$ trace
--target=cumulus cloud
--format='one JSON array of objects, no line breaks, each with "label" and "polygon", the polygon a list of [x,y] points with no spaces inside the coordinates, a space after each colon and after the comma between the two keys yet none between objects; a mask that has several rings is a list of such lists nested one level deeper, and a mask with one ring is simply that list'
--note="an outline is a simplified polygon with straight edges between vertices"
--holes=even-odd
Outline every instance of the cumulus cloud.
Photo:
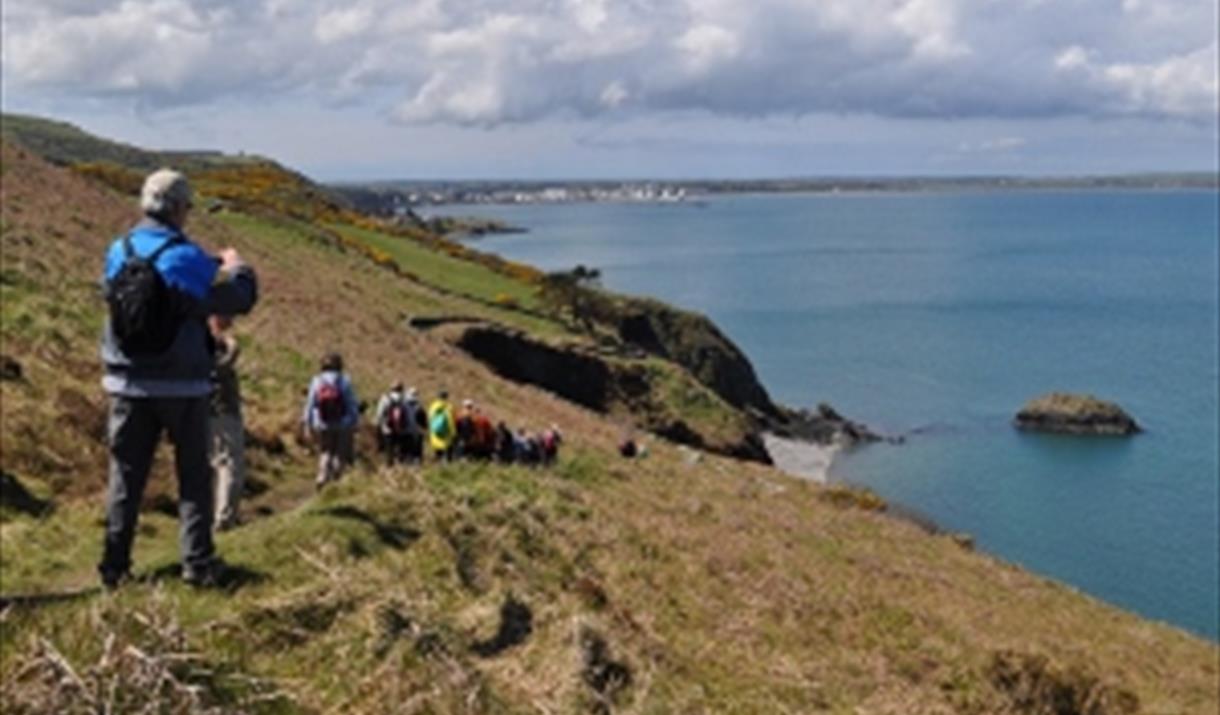
[{"label": "cumulus cloud", "polygon": [[1169,115],[1187,118],[1216,116],[1217,108],[1217,67],[1220,60],[1217,42],[1186,54],[1170,56],[1154,62],[1106,62],[1078,46],[1068,47],[1055,58],[1055,69],[1080,83],[1094,94],[1111,112],[1124,114]]},{"label": "cumulus cloud", "polygon": [[556,116],[607,116],[693,110],[740,117],[826,113],[919,117],[1141,116],[1207,121],[1216,118],[1218,93],[1214,3],[1201,0],[1076,0],[818,0],[349,0],[4,0],[2,72],[7,90],[128,99],[146,106],[180,106],[226,98],[253,100],[271,94],[300,93],[323,102],[367,102],[403,122],[490,125]]}]

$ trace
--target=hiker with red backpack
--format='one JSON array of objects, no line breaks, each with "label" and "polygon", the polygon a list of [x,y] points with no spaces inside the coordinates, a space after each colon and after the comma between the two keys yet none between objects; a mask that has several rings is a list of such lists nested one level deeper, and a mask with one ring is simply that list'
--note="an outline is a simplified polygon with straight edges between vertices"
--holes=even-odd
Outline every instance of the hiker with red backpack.
[{"label": "hiker with red backpack", "polygon": [[418,435],[419,428],[416,422],[416,413],[418,405],[409,400],[402,381],[397,381],[379,400],[375,416],[379,438],[389,466],[405,463],[411,459],[413,451],[413,436]]},{"label": "hiker with red backpack", "polygon": [[329,353],[321,360],[321,372],[312,379],[307,395],[302,421],[307,430],[316,436],[320,452],[318,471],[315,486],[318,490],[331,481],[337,481],[353,459],[353,434],[359,417],[359,406],[351,380],[343,371],[342,357],[337,353]]},{"label": "hiker with red backpack", "polygon": [[542,455],[542,464],[546,466],[553,465],[557,458],[559,447],[563,441],[563,437],[558,425],[552,423],[549,429],[542,432],[539,438]]},{"label": "hiker with red backpack", "polygon": [[141,188],[140,207],[145,216],[134,228],[112,243],[106,255],[103,282],[109,311],[102,338],[103,388],[111,400],[107,428],[110,457],[103,556],[97,568],[104,587],[113,589],[129,576],[140,505],[157,447],[164,432],[173,443],[177,476],[183,580],[197,586],[222,586],[225,569],[214,550],[212,469],[209,463],[209,400],[214,357],[205,320],[210,315],[237,315],[249,312],[258,299],[256,276],[231,247],[212,257],[182,231],[193,204],[191,189],[185,175],[165,168],[149,175]]},{"label": "hiker with red backpack", "polygon": [[466,453],[474,459],[486,461],[492,458],[496,450],[496,442],[497,436],[495,428],[478,404],[472,406],[471,429],[470,443]]}]

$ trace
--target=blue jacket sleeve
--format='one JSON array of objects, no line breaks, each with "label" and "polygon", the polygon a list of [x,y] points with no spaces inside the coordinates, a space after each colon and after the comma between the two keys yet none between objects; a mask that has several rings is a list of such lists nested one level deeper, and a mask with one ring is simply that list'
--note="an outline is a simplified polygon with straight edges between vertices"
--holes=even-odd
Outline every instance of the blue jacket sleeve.
[{"label": "blue jacket sleeve", "polygon": [[168,286],[175,288],[197,300],[204,300],[208,298],[219,267],[217,260],[192,243],[184,243],[164,252],[157,260],[157,267]]},{"label": "blue jacket sleeve", "polygon": [[353,386],[349,377],[345,374],[341,382],[347,413],[344,419],[344,426],[348,428],[354,427],[357,423],[359,418],[358,401]]}]

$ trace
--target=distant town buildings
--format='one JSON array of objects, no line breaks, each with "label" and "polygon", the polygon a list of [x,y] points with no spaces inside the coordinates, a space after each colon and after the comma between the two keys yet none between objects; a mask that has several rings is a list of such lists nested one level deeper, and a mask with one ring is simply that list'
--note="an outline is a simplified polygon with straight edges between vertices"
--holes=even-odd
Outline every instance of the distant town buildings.
[{"label": "distant town buildings", "polygon": [[575,184],[524,186],[517,184],[500,187],[492,186],[482,187],[466,185],[433,186],[418,190],[401,190],[393,196],[394,203],[410,206],[453,204],[511,204],[609,202],[673,203],[685,201],[688,195],[684,187],[649,182],[645,183],[625,183],[613,185],[595,184],[585,185]]},{"label": "distant town buildings", "polygon": [[1220,179],[1215,173],[1175,173],[1076,177],[970,176],[916,177],[825,177],[770,179],[636,180],[632,181],[588,180],[556,181],[508,180],[479,180],[403,181],[334,185],[330,187],[363,210],[384,215],[406,216],[414,208],[445,205],[478,204],[547,204],[601,202],[675,204],[687,203],[700,204],[702,200],[715,195],[747,193],[790,193],[947,192],[976,191],[1195,188],[1215,190]]}]

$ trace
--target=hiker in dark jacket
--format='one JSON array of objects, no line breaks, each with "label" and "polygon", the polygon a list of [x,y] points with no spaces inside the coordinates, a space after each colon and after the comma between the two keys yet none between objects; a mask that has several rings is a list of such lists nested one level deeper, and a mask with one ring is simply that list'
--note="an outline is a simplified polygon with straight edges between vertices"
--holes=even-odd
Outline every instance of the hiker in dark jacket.
[{"label": "hiker in dark jacket", "polygon": [[312,379],[306,398],[302,421],[306,429],[317,438],[320,454],[315,487],[320,489],[329,482],[338,480],[347,466],[353,459],[353,436],[359,417],[359,404],[350,379],[343,371],[343,359],[338,353],[328,353],[321,361],[321,372]]},{"label": "hiker in dark jacket", "polygon": [[512,464],[517,458],[516,443],[512,432],[502,420],[496,427],[497,441],[496,454],[499,461],[504,464]]},{"label": "hiker in dark jacket", "polygon": [[141,193],[142,220],[108,249],[104,271],[104,287],[110,311],[102,336],[103,389],[110,397],[108,428],[110,459],[104,550],[98,568],[104,587],[113,588],[130,573],[131,551],[141,501],[160,434],[167,431],[174,446],[179,495],[180,540],[183,580],[196,585],[216,585],[224,568],[215,555],[212,534],[213,505],[212,474],[209,462],[209,398],[214,358],[205,321],[209,315],[237,315],[249,312],[257,300],[256,276],[232,247],[222,250],[217,258],[209,255],[182,232],[192,204],[190,185],[182,174],[164,168],[146,177]]},{"label": "hiker in dark jacket", "polygon": [[428,424],[427,413],[418,397],[418,393],[415,387],[409,387],[406,396],[409,405],[413,411],[413,417],[417,429],[412,432],[407,442],[408,456],[408,462],[415,464],[421,464],[424,456],[424,440],[428,430]]},{"label": "hiker in dark jacket", "polygon": [[417,401],[408,399],[403,383],[399,380],[380,398],[376,410],[375,419],[380,440],[387,459],[387,465],[392,466],[409,461],[412,451],[412,437],[421,434],[416,419]]}]

